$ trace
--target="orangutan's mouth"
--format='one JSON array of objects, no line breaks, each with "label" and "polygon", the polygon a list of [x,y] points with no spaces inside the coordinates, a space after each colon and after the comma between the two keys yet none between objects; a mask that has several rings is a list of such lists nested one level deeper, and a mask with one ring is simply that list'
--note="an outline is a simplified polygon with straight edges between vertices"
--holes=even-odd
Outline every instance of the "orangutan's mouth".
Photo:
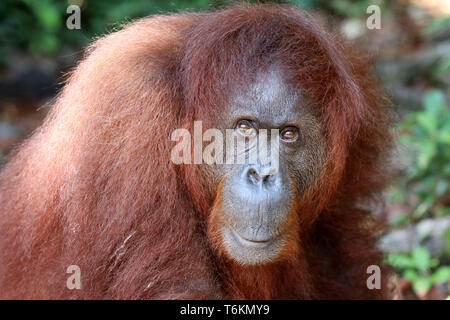
[{"label": "orangutan's mouth", "polygon": [[255,237],[251,238],[247,236],[244,236],[231,227],[224,227],[224,232],[228,233],[231,238],[232,238],[238,243],[240,243],[245,246],[262,247],[268,246],[269,245],[273,242],[279,238],[279,236],[263,238],[259,238]]}]

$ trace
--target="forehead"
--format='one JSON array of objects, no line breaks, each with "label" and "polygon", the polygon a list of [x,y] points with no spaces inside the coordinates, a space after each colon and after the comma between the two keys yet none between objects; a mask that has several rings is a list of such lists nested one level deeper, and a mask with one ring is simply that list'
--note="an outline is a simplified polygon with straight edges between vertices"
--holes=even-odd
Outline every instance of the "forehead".
[{"label": "forehead", "polygon": [[279,69],[273,67],[267,71],[257,73],[256,81],[237,91],[231,99],[226,111],[228,118],[245,118],[243,117],[255,118],[261,123],[275,127],[280,126],[286,123],[297,121],[302,113],[302,106],[306,104],[306,99],[302,98],[302,95],[291,88],[284,79]]}]

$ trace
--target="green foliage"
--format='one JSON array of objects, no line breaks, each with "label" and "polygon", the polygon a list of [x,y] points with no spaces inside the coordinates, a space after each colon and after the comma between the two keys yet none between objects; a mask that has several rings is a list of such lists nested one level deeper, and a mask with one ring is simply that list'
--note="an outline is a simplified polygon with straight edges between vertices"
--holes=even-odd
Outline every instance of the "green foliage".
[{"label": "green foliage", "polygon": [[444,16],[432,20],[432,22],[427,26],[425,30],[424,30],[426,35],[429,35],[449,25],[450,25],[450,17],[448,16]]},{"label": "green foliage", "polygon": [[445,240],[444,238],[445,243],[444,250],[444,256],[449,257],[450,257],[450,228],[445,234]]},{"label": "green foliage", "polygon": [[[425,93],[423,104],[423,110],[411,113],[407,117],[398,127],[400,143],[405,147],[406,152],[410,152],[407,157],[411,160],[404,175],[399,178],[397,185],[391,195],[392,201],[402,203],[408,206],[411,202],[411,198],[415,199],[415,205],[411,207],[411,212],[407,212],[390,223],[394,227],[427,217],[440,217],[450,214],[450,209],[443,200],[450,193],[450,114],[444,93],[439,90],[431,90]],[[424,296],[434,284],[450,282],[450,265],[439,265],[439,260],[431,257],[427,249],[423,247],[419,247],[409,254],[389,254],[387,262],[395,268],[406,278],[412,282],[413,289],[419,297]],[[450,256],[450,229],[446,234],[444,256]]]},{"label": "green foliage", "polygon": [[357,1],[345,0],[339,1],[329,1],[330,7],[337,13],[345,16],[356,17],[363,17],[366,15],[366,11],[369,6],[375,4],[379,5],[381,3],[376,3],[372,0]]},{"label": "green foliage", "polygon": [[[450,214],[450,208],[438,201],[450,192],[450,115],[445,96],[443,92],[438,90],[431,90],[426,93],[423,103],[425,109],[409,114],[406,120],[398,126],[400,133],[399,141],[412,153],[412,161],[408,166],[405,176],[401,179],[391,196],[394,202],[404,202],[411,195],[418,199],[418,203],[408,215],[414,219],[421,219],[427,215],[439,217]],[[401,222],[405,222],[409,219],[401,219]],[[394,224],[399,224],[399,220],[395,220]]]},{"label": "green foliage", "polygon": [[[448,78],[450,74],[450,52],[448,52],[445,54],[432,65],[429,71],[430,80],[434,83],[439,85],[448,86]],[[441,37],[445,38],[446,31],[450,26],[450,16],[445,16],[433,19],[425,29],[424,32],[424,38],[430,37],[434,34],[438,36],[441,31]]]},{"label": "green foliage", "polygon": [[412,282],[413,288],[416,294],[420,297],[424,296],[434,284],[450,282],[450,266],[442,266],[438,267],[439,263],[439,260],[431,257],[429,251],[423,247],[419,247],[409,254],[389,254],[388,257],[387,262],[402,273],[403,276]]},{"label": "green foliage", "polygon": [[[114,0],[84,0],[81,9],[81,30],[68,30],[65,24],[68,17],[66,10],[69,4],[76,1],[48,0],[1,0],[0,7],[0,64],[11,50],[27,51],[32,54],[45,55],[54,55],[65,46],[69,46],[76,50],[86,45],[93,37],[101,35],[119,25],[133,19],[153,14],[170,12],[182,10],[195,11],[224,6],[234,2],[230,0],[134,0],[130,1]],[[341,16],[350,16],[361,17],[365,16],[367,7],[373,2],[368,0],[351,1],[347,0],[330,1],[324,0],[251,0],[247,2],[289,3],[307,9],[315,9],[319,8]]]},{"label": "green foliage", "polygon": [[43,1],[23,0],[17,1],[7,0],[0,3],[0,19],[2,23],[0,34],[0,38],[5,42],[0,50],[7,46],[11,46],[21,48],[25,47],[34,52],[50,53],[56,51],[60,46],[61,39],[58,35],[63,26],[62,13],[65,13],[67,5],[62,1],[41,0]]},{"label": "green foliage", "polygon": [[103,34],[116,26],[135,18],[146,16],[152,14],[181,10],[195,10],[206,9],[211,5],[219,5],[221,1],[213,0],[174,0],[170,1],[158,0],[137,0],[124,2],[120,0],[103,0],[93,1],[85,0],[81,8],[81,30],[70,30],[66,28],[66,20],[69,16],[66,11],[70,1],[52,0],[1,0],[0,5],[0,38],[2,42],[0,46],[0,63],[5,56],[7,51],[16,50],[27,51],[32,54],[44,54],[48,55],[55,54],[64,46],[70,46],[77,49],[85,45],[94,37]]}]

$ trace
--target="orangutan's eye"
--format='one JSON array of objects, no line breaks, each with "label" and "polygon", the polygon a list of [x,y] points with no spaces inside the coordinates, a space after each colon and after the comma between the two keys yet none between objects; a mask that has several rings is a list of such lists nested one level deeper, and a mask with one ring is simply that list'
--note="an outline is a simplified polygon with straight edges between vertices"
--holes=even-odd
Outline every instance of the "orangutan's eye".
[{"label": "orangutan's eye", "polygon": [[236,128],[242,135],[247,136],[255,136],[256,134],[256,130],[254,126],[251,121],[243,119],[244,120],[241,120],[237,123]]},{"label": "orangutan's eye", "polygon": [[297,140],[299,136],[299,129],[295,127],[285,127],[281,132],[281,139],[286,142],[293,142]]}]

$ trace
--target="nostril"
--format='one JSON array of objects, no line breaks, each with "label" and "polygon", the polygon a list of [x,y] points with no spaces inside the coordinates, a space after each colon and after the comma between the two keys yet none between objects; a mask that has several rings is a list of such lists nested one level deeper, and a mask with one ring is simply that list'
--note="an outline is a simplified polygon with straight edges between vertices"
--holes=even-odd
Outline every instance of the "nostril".
[{"label": "nostril", "polygon": [[267,183],[271,181],[273,176],[274,175],[269,174],[264,176],[262,181],[264,182],[262,183]]},{"label": "nostril", "polygon": [[268,173],[264,175],[262,180],[263,184],[272,182],[275,178],[277,171],[274,169],[270,169]]},{"label": "nostril", "polygon": [[247,176],[250,182],[254,183],[252,184],[257,184],[261,179],[257,172],[254,168],[250,168],[247,173]]}]

